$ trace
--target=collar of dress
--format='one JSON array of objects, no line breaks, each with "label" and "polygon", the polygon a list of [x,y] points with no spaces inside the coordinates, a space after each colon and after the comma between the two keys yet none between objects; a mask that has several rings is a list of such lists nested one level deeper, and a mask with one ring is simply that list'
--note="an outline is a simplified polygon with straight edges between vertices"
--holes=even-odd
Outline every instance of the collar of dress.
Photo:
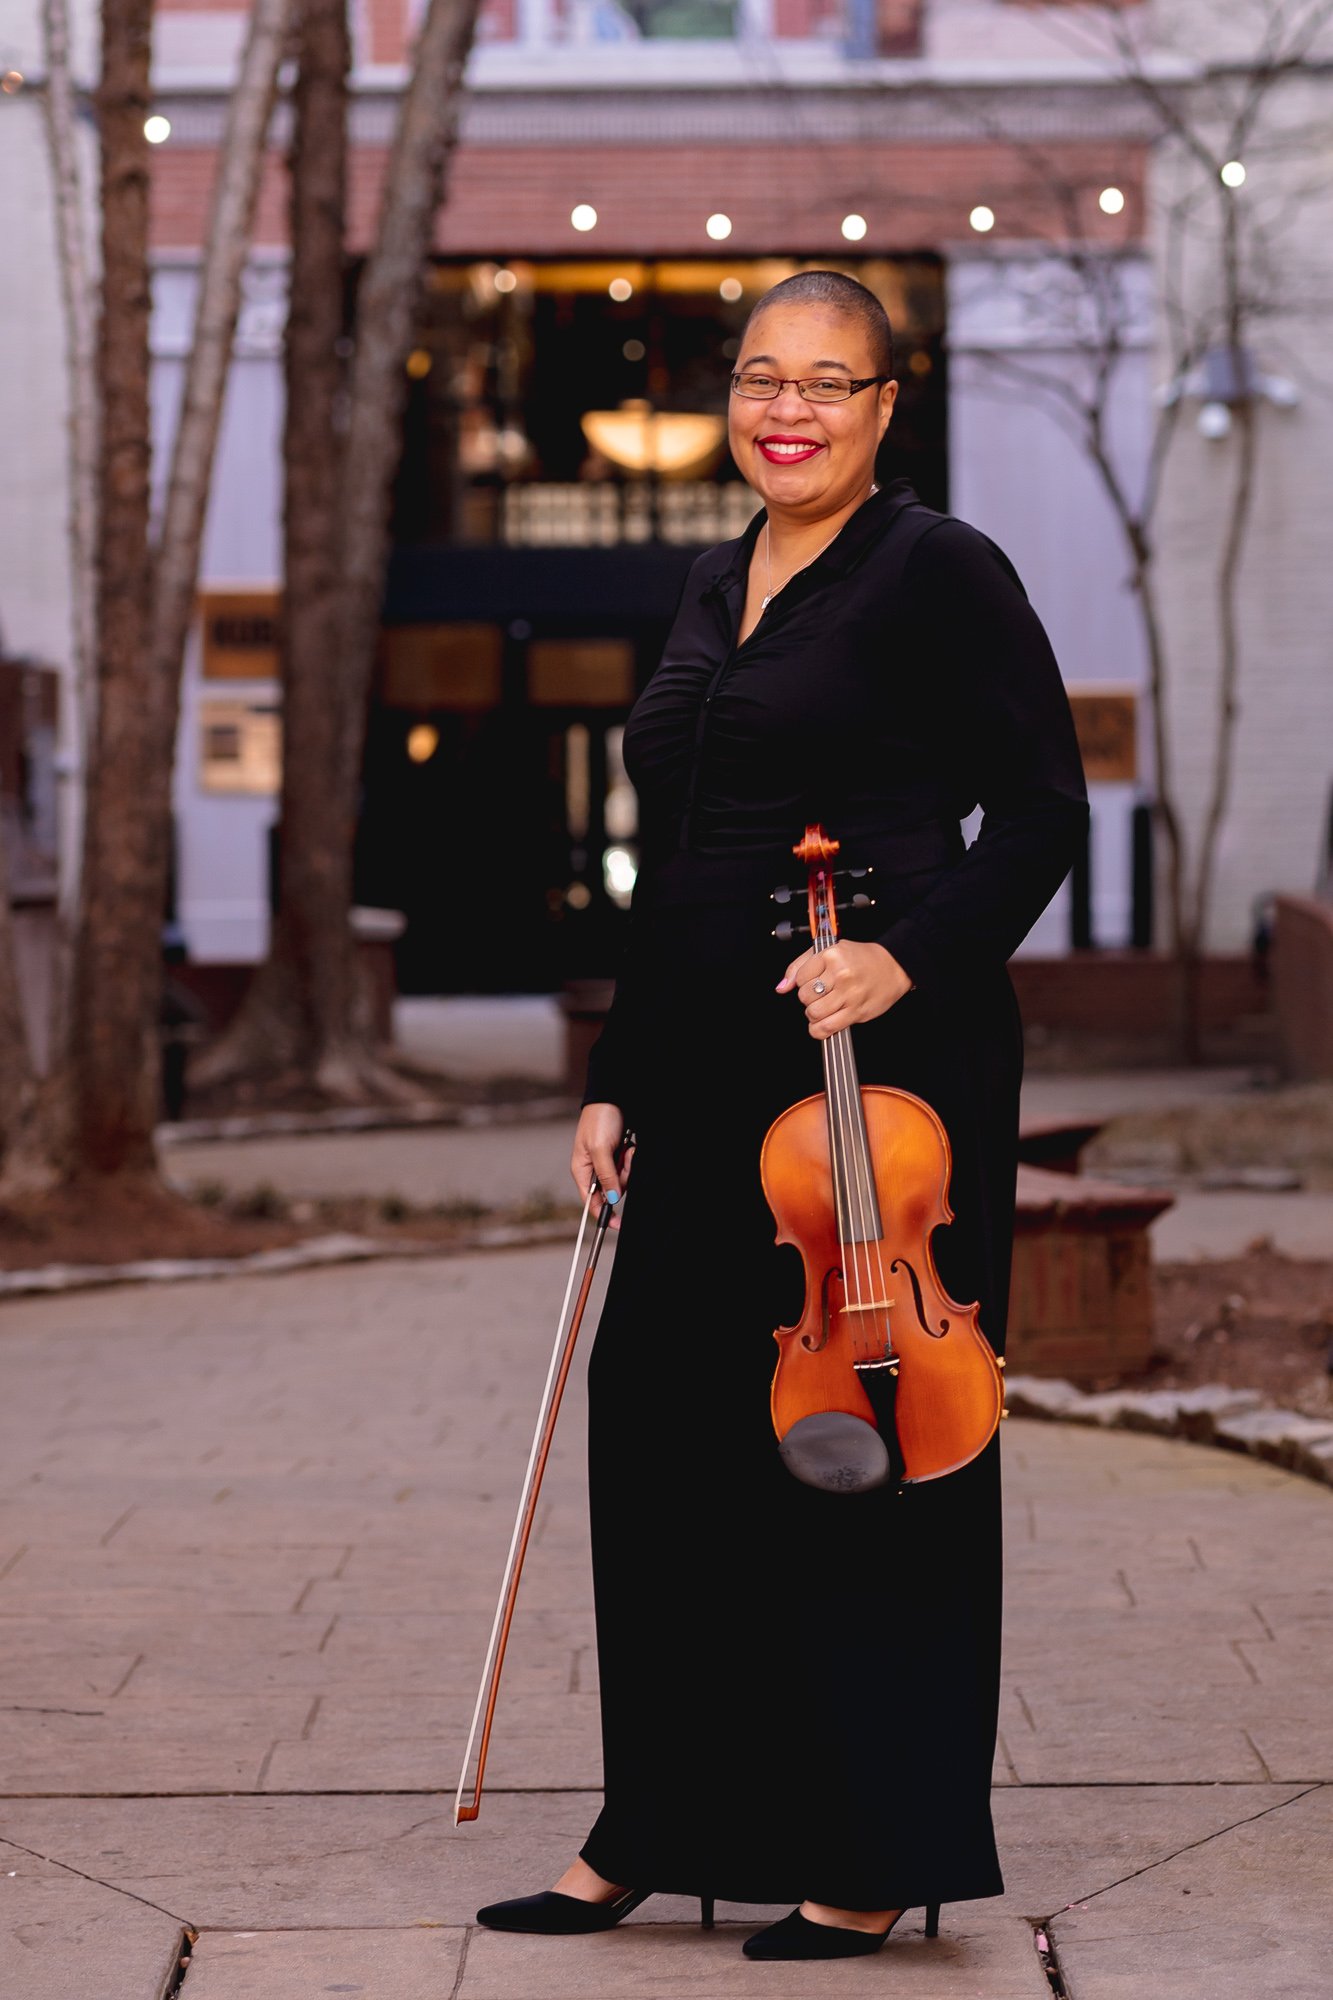
[{"label": "collar of dress", "polygon": [[[860,561],[901,507],[917,497],[908,479],[887,481],[852,514],[829,546],[807,566],[806,574],[817,571],[845,575]],[[718,550],[719,566],[705,577],[704,594],[723,593],[744,582],[753,549],[767,517],[766,509],[759,509],[740,538]]]}]

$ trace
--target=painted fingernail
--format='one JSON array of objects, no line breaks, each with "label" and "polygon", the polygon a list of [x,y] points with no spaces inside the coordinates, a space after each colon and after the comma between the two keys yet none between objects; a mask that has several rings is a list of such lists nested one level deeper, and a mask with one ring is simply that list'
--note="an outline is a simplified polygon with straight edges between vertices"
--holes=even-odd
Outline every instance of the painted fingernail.
[{"label": "painted fingernail", "polygon": [[618,1203],[621,1197],[618,1190],[609,1189],[605,1193],[605,1199],[609,1206],[613,1206]]}]

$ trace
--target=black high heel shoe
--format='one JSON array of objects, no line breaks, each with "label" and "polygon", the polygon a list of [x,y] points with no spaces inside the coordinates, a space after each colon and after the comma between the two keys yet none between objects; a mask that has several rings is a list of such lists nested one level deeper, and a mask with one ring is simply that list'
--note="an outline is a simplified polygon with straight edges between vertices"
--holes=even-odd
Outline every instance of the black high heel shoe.
[{"label": "black high heel shoe", "polygon": [[[485,1927],[501,1931],[548,1935],[583,1935],[610,1930],[653,1894],[653,1890],[630,1891],[608,1902],[594,1903],[552,1890],[493,1904],[476,1911],[476,1921]],[[702,1927],[712,1929],[714,1921],[714,1898],[700,1897]]]},{"label": "black high heel shoe", "polygon": [[[742,1947],[745,1956],[759,1960],[811,1960],[848,1958],[872,1954],[880,1950],[905,1911],[900,1913],[884,1932],[866,1932],[811,1922],[803,1917],[798,1907],[785,1918],[750,1937]],[[925,1936],[932,1938],[938,1936],[939,1904],[926,1905]]]}]

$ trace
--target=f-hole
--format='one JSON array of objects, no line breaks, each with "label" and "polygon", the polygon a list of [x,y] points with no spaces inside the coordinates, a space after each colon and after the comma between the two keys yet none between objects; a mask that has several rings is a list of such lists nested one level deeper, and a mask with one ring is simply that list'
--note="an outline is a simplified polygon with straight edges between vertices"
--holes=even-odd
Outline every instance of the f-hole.
[{"label": "f-hole", "polygon": [[948,1334],[950,1322],[944,1318],[937,1330],[928,1324],[924,1312],[924,1306],[921,1288],[916,1272],[908,1260],[899,1258],[892,1261],[890,1268],[895,1271],[902,1269],[907,1272],[913,1291],[919,1324],[929,1337],[939,1339]]},{"label": "f-hole", "polygon": [[821,1331],[817,1341],[812,1342],[809,1335],[802,1336],[802,1345],[808,1352],[817,1353],[823,1350],[827,1345],[829,1337],[831,1321],[831,1310],[829,1298],[830,1285],[834,1279],[842,1280],[842,1270],[837,1267],[831,1267],[825,1272],[821,1287]]}]

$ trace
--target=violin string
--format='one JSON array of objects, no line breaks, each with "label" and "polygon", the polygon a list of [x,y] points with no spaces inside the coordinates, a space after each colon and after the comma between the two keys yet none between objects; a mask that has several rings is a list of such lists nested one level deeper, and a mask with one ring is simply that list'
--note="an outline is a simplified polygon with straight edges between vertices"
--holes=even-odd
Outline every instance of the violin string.
[{"label": "violin string", "polygon": [[855,1229],[851,1239],[852,1288],[858,1308],[853,1335],[853,1349],[859,1354],[864,1339],[866,1308],[873,1303],[867,1241],[870,1231],[870,1214],[867,1204],[863,1161],[857,1143],[860,1106],[854,1058],[848,1030],[841,1030],[833,1037],[835,1065],[839,1073],[843,1144],[854,1187],[855,1209],[849,1219]]},{"label": "violin string", "polygon": [[[873,1293],[866,1294],[871,1273],[865,1243],[870,1229],[863,1164],[856,1145],[859,1105],[855,1069],[848,1031],[844,1030],[829,1038],[827,1068],[831,1068],[839,1143],[844,1162],[844,1187],[849,1176],[855,1203],[854,1213],[851,1198],[845,1204],[845,1223],[851,1235],[840,1235],[844,1275],[844,1294],[850,1291],[857,1310],[854,1315],[853,1348],[858,1351],[863,1335],[864,1307],[873,1300]],[[820,925],[820,948],[829,950],[836,939],[831,916],[827,914]],[[833,885],[827,878],[824,891],[826,913],[833,908]]]},{"label": "violin string", "polygon": [[[843,1114],[836,1060],[835,1037],[823,1045],[826,1102],[829,1118],[830,1156],[834,1188],[835,1220],[839,1244],[845,1298],[849,1289],[848,1272],[848,1238],[845,1233],[850,1218],[846,1174],[848,1158],[843,1127]],[[816,943],[819,950],[828,949],[829,939],[826,923],[820,922],[816,934]]]},{"label": "violin string", "polygon": [[[856,1289],[858,1302],[863,1308],[872,1304],[875,1296],[872,1287],[873,1275],[870,1268],[868,1242],[871,1231],[871,1212],[868,1202],[863,1149],[860,1145],[858,1087],[849,1029],[838,1033],[838,1060],[843,1073],[843,1096],[847,1134],[846,1143],[855,1174],[857,1233],[854,1252],[857,1275]],[[858,1315],[854,1346],[860,1353],[865,1333],[865,1311]]]},{"label": "violin string", "polygon": [[[841,1091],[846,1146],[855,1176],[860,1248],[854,1255],[857,1304],[888,1299],[887,1276],[883,1262],[882,1214],[880,1210],[880,1231],[872,1229],[876,1206],[874,1177],[866,1125],[849,1030],[841,1030],[832,1040],[837,1046],[835,1060],[842,1072]],[[887,1304],[882,1309],[882,1336],[879,1352],[888,1351],[890,1335]],[[871,1328],[859,1325],[865,1314],[858,1314],[857,1338],[853,1343],[859,1350]],[[862,1258],[866,1292],[862,1293]]]},{"label": "violin string", "polygon": [[[883,1208],[878,1199],[867,1129],[850,1043],[850,1029],[842,1033],[847,1046],[846,1057],[851,1079],[850,1096],[855,1105],[856,1119],[852,1142],[856,1152],[859,1183],[864,1192],[862,1222],[867,1285],[872,1300],[888,1301],[888,1281],[883,1258]],[[885,1304],[875,1324],[883,1334],[881,1344],[874,1358],[889,1348],[888,1308]],[[872,1228],[877,1206],[879,1211],[879,1231]]]},{"label": "violin string", "polygon": [[[845,1122],[845,1111],[837,1058],[836,1036],[824,1043],[823,1060],[834,1188],[835,1216],[842,1270],[844,1303],[849,1292],[858,1297],[859,1274],[853,1257],[849,1270],[849,1251],[852,1247],[847,1231],[850,1227],[850,1204],[847,1174],[850,1161]],[[815,910],[814,941],[818,950],[826,951],[834,941],[827,917],[821,918]],[[824,898],[826,907],[829,893],[826,889]]]}]

